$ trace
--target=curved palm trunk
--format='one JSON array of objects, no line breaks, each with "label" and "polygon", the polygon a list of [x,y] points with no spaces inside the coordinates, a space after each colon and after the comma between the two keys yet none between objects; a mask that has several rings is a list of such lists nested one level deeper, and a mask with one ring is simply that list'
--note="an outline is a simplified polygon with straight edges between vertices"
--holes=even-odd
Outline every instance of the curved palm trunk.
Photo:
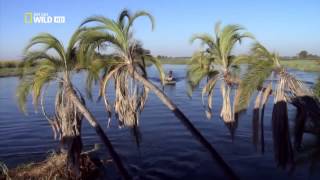
[{"label": "curved palm trunk", "polygon": [[222,109],[220,115],[225,123],[230,124],[232,124],[234,121],[231,105],[230,99],[230,95],[231,87],[226,82],[222,82],[221,87],[221,91],[223,98],[223,102]]},{"label": "curved palm trunk", "polygon": [[[79,113],[73,103],[70,99],[68,93],[64,93],[64,89],[57,94],[56,99],[56,111],[55,120],[51,122],[53,122],[52,126],[54,131],[57,130],[53,128],[58,127],[60,128],[58,129],[60,136],[61,134],[60,148],[62,152],[67,153],[67,162],[68,168],[73,172],[75,176],[80,177],[80,157],[83,145],[82,146],[81,130],[82,120],[83,116]],[[85,103],[82,100],[81,103]],[[62,86],[66,87],[65,85]],[[72,91],[67,91],[70,92]]]},{"label": "curved palm trunk", "polygon": [[231,168],[223,159],[219,154],[212,146],[203,136],[193,125],[190,121],[181,111],[160,89],[135,71],[133,71],[133,74],[134,78],[141,82],[144,85],[154,92],[159,98],[174,114],[181,122],[191,133],[205,148],[210,154],[213,159],[220,165],[225,173],[225,175],[229,177],[231,179],[239,179]]},{"label": "curved palm trunk", "polygon": [[125,168],[119,156],[115,150],[114,149],[109,139],[90,111],[81,103],[80,99],[76,95],[72,89],[71,85],[69,85],[67,90],[69,95],[70,95],[70,98],[78,109],[88,121],[91,126],[93,127],[100,138],[107,148],[110,154],[110,155],[114,161],[119,172],[123,179],[131,179],[130,175],[129,174]]}]

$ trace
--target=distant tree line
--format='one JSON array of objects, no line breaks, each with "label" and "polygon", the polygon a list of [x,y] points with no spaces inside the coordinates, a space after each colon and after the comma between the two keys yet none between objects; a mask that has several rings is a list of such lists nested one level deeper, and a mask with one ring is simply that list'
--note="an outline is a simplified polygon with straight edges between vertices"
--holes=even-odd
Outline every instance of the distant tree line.
[{"label": "distant tree line", "polygon": [[320,57],[320,56],[314,54],[310,54],[305,50],[301,50],[303,51],[300,51],[297,55],[298,58],[303,59],[319,59]]},{"label": "distant tree line", "polygon": [[180,57],[170,56],[158,55],[157,58],[160,59],[186,59],[191,57],[185,56],[178,56]]},{"label": "distant tree line", "polygon": [[296,56],[282,56],[281,59],[289,60],[292,59],[309,59],[316,60],[320,60],[320,56],[316,55],[317,54],[312,54],[305,50],[300,51],[299,54],[298,52]]},{"label": "distant tree line", "polygon": [[[281,59],[287,60],[294,59],[309,59],[320,60],[320,56],[316,54],[312,54],[305,50],[303,50],[301,51],[294,56],[281,56]],[[180,57],[168,56],[162,55],[158,55],[157,58],[160,59],[188,59],[191,57],[184,56],[186,57],[178,56]]]}]

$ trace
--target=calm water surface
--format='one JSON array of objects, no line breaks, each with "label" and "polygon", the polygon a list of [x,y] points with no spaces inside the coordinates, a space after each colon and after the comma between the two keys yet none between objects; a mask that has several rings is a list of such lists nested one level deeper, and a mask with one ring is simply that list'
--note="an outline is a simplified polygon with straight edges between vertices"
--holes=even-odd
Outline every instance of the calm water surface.
[{"label": "calm water surface", "polygon": [[[158,99],[154,94],[150,93],[145,109],[141,114],[139,130],[142,136],[138,147],[131,130],[127,128],[118,129],[114,118],[110,129],[106,129],[106,115],[103,103],[87,100],[87,105],[104,128],[122,159],[127,164],[131,174],[142,179],[224,179],[223,174],[208,154],[191,135],[178,120]],[[263,155],[255,150],[252,140],[251,108],[245,115],[241,116],[233,140],[231,139],[230,132],[219,117],[221,102],[220,92],[217,85],[215,89],[213,115],[211,120],[206,119],[201,100],[201,89],[196,89],[191,99],[187,96],[185,76],[186,65],[164,65],[165,70],[173,70],[175,75],[179,80],[176,86],[166,86],[164,89],[166,93],[192,121],[195,125],[218,151],[226,161],[242,179],[320,179],[320,171],[310,174],[308,163],[297,167],[292,174],[276,167],[273,154],[271,125],[272,99],[270,99],[265,114],[265,141],[266,151]],[[15,90],[19,80],[15,77],[0,78],[0,160],[10,167],[14,167],[18,164],[41,160],[57,147],[57,141],[53,140],[51,129],[41,113],[35,113],[30,99],[27,104],[28,116],[20,112],[17,106],[15,95]],[[92,149],[95,144],[100,143],[98,137],[85,120],[83,130],[83,138],[86,151]],[[318,76],[314,73],[299,72],[300,71],[290,71],[301,79],[312,84]],[[50,87],[46,102],[46,107],[48,112],[53,109],[55,87]],[[76,75],[74,79],[75,85],[84,92],[85,75]],[[159,85],[156,70],[152,66],[148,71],[152,81]],[[106,157],[104,146],[96,153],[101,157]],[[111,169],[108,175],[113,179],[118,178]],[[94,97],[97,97],[98,88],[94,87]],[[290,111],[290,115],[294,115],[294,111]],[[110,95],[114,94],[110,88]]]}]

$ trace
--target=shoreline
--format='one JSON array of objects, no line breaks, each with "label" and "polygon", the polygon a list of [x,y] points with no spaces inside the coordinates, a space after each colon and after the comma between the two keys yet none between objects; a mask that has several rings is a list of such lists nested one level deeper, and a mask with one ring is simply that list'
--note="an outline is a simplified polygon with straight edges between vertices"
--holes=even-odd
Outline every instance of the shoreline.
[{"label": "shoreline", "polygon": [[[295,69],[300,71],[309,72],[320,72],[320,60],[304,60],[299,59],[295,60],[281,60],[281,64],[289,68]],[[0,78],[13,77],[20,76],[21,74],[22,76],[21,61],[2,61],[4,62],[11,65],[3,67],[0,66]],[[187,65],[189,59],[185,58],[166,58],[164,59],[160,59],[163,65],[167,64],[176,65]],[[33,71],[29,71],[30,74],[34,73]],[[242,64],[246,64],[245,62]]]}]

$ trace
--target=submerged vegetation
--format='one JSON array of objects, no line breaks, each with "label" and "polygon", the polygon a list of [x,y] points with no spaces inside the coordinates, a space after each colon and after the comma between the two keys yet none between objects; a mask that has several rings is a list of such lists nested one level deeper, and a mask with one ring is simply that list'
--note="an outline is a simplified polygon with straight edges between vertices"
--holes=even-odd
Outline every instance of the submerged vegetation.
[{"label": "submerged vegetation", "polygon": [[[21,110],[25,112],[25,105],[31,93],[35,109],[41,108],[42,113],[51,126],[56,138],[60,143],[58,154],[41,163],[8,170],[3,165],[4,174],[10,177],[21,177],[31,178],[39,176],[49,179],[53,177],[67,179],[71,176],[77,178],[91,177],[91,173],[98,171],[95,164],[83,152],[81,127],[84,119],[88,121],[106,147],[123,180],[132,178],[105,132],[86,105],[84,96],[74,85],[72,79],[73,75],[82,71],[86,73],[86,95],[92,100],[92,87],[94,83],[99,83],[99,95],[98,100],[102,99],[107,113],[107,127],[110,127],[113,111],[119,127],[127,127],[138,133],[139,117],[143,110],[148,97],[148,92],[153,92],[159,99],[177,118],[218,164],[228,178],[233,179],[239,179],[236,174],[215,149],[172,100],[157,86],[148,79],[147,66],[151,64],[157,68],[162,87],[164,78],[163,63],[188,63],[187,76],[190,87],[190,95],[202,80],[206,82],[202,90],[202,99],[207,117],[212,118],[213,99],[214,88],[219,85],[223,101],[220,116],[233,134],[237,124],[238,116],[249,107],[252,96],[257,95],[254,106],[253,124],[254,130],[253,141],[256,147],[261,143],[261,150],[264,151],[263,119],[265,106],[270,96],[274,95],[274,103],[272,117],[273,138],[275,157],[279,166],[285,167],[293,164],[294,150],[298,150],[301,146],[302,138],[305,128],[319,127],[320,108],[319,100],[315,95],[319,96],[320,82],[316,83],[314,91],[286,71],[286,66],[297,68],[309,69],[309,65],[301,66],[300,61],[281,61],[278,54],[269,52],[264,46],[256,42],[253,46],[250,55],[236,56],[231,53],[236,45],[246,39],[254,40],[253,36],[242,27],[238,25],[227,25],[222,28],[220,23],[216,23],[214,35],[202,34],[196,34],[189,40],[193,42],[199,40],[203,46],[188,61],[182,60],[162,61],[152,56],[151,52],[143,47],[143,43],[134,38],[133,27],[135,21],[140,17],[146,17],[150,20],[152,30],[156,24],[152,15],[144,11],[131,12],[124,9],[115,20],[101,16],[93,16],[85,19],[71,37],[66,48],[57,38],[47,33],[40,34],[32,38],[26,47],[23,62],[14,64],[7,62],[0,63],[0,72],[5,72],[4,69],[19,69],[20,83],[17,89],[18,104]],[[54,104],[53,114],[48,114],[44,104],[48,85],[56,84],[55,102],[48,102]],[[287,103],[294,105],[297,110],[294,132],[294,142],[292,146],[289,130]],[[110,102],[110,96],[107,91],[110,83],[115,90],[115,97],[114,102]],[[244,63],[248,64],[248,70],[241,77],[239,65]],[[205,95],[207,95],[207,103],[204,103]],[[317,71],[318,65],[311,69]],[[271,77],[271,82],[266,80]],[[310,64],[315,63],[310,60]]]}]

